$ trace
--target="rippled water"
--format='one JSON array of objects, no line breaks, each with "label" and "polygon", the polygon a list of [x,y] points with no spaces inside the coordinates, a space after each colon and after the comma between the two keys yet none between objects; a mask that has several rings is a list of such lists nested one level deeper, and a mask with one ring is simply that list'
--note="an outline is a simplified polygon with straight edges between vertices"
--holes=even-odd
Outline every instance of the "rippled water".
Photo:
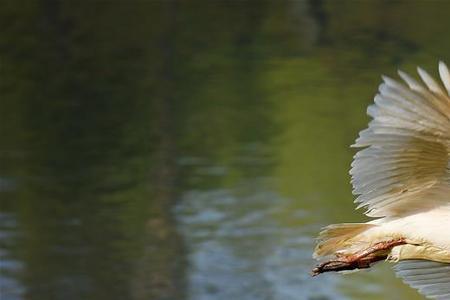
[{"label": "rippled water", "polygon": [[259,2],[141,1],[136,3],[44,1],[23,5],[17,1],[1,4],[0,67],[0,290],[2,299],[382,299],[423,299],[397,279],[388,265],[379,265],[371,271],[339,276],[330,273],[313,279],[308,275],[315,262],[310,258],[319,229],[329,223],[365,220],[361,212],[355,212],[348,172],[354,151],[348,147],[367,124],[366,107],[371,103],[382,73],[394,76],[396,68],[413,71],[416,63],[435,73],[438,58],[450,62],[449,16],[448,2],[390,1],[263,1]]},{"label": "rippled water", "polygon": [[[328,274],[317,278],[311,278],[309,274],[314,263],[311,258],[311,253],[314,246],[314,238],[326,219],[323,215],[321,204],[317,203],[314,210],[305,208],[304,201],[316,202],[313,196],[305,194],[301,196],[302,201],[281,195],[276,178],[243,179],[232,186],[220,189],[195,189],[185,192],[175,210],[179,223],[179,228],[188,244],[188,294],[191,299],[373,299],[387,299],[420,298],[395,278],[389,268],[380,266],[370,272],[362,272],[342,277]],[[318,190],[315,197],[319,197],[323,192]]]}]

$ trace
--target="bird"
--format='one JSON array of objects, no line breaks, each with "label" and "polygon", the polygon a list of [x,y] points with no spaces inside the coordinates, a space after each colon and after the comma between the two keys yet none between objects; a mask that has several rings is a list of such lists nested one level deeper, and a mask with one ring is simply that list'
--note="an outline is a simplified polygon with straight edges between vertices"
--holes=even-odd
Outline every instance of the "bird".
[{"label": "bird", "polygon": [[330,225],[321,230],[312,256],[319,262],[312,272],[313,276],[332,271],[342,273],[370,268],[378,262],[393,263],[396,275],[427,298],[441,300],[450,299],[450,73],[446,64],[440,60],[438,64],[439,81],[422,68],[417,68],[419,80],[400,70],[398,74],[401,80],[383,76],[373,103],[367,109],[367,114],[372,118],[366,129],[362,130],[352,147],[358,148],[351,165],[350,173],[357,209],[364,208],[368,221],[364,223],[346,223]]}]

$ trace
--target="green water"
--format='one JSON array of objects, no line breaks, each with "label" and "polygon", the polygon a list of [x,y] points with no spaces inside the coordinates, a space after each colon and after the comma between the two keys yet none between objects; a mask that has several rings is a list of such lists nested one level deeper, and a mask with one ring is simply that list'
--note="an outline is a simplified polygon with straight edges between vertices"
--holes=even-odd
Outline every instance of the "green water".
[{"label": "green water", "polygon": [[314,238],[321,227],[334,222],[365,220],[361,212],[354,212],[348,170],[354,151],[348,147],[368,121],[365,111],[375,93],[382,73],[394,76],[397,67],[412,72],[418,63],[435,74],[438,58],[450,62],[450,3],[443,1],[204,1],[146,1],[122,3],[109,1],[38,1],[30,3],[3,1],[0,5],[0,206],[0,291],[2,300],[16,299],[423,299],[394,276],[390,266],[377,266],[373,271],[341,276],[334,274],[310,278]]}]

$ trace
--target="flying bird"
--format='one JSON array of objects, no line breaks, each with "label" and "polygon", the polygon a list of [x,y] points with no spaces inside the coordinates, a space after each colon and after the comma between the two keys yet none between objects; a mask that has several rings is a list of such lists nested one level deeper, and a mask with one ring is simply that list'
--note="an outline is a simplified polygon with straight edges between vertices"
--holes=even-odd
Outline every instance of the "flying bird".
[{"label": "flying bird", "polygon": [[448,68],[443,62],[439,62],[440,83],[424,70],[418,67],[418,73],[422,82],[401,71],[398,72],[403,82],[384,76],[373,104],[367,108],[367,114],[373,118],[366,129],[361,131],[353,147],[362,148],[354,157],[350,173],[352,177],[353,192],[356,196],[357,208],[366,208],[365,214],[372,219],[366,223],[345,223],[326,226],[320,233],[313,257],[320,262],[312,271],[313,276],[326,272],[334,271],[338,272],[370,268],[374,263],[381,261],[396,263],[394,268],[398,276],[411,286],[430,299],[450,299],[450,73]]}]

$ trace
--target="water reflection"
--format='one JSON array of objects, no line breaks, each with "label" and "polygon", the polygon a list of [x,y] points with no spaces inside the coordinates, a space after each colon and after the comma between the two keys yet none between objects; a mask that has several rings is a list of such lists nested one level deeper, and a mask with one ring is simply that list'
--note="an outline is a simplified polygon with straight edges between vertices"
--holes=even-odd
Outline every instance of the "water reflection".
[{"label": "water reflection", "polygon": [[437,57],[449,61],[450,42],[440,37],[446,36],[449,6],[445,2],[424,3],[369,1],[274,1],[233,3],[196,1],[142,2],[132,4],[80,3],[44,1],[24,6],[11,2],[0,11],[2,78],[0,82],[1,101],[0,194],[2,203],[0,218],[0,289],[6,299],[408,299],[421,298],[394,278],[388,266],[346,277],[327,275],[313,280],[308,276],[313,239],[322,224],[363,218],[354,211],[347,172],[353,153],[349,148],[358,130],[366,126],[365,106],[370,103],[381,73],[392,72],[397,65],[410,70],[412,63],[435,67]]}]

